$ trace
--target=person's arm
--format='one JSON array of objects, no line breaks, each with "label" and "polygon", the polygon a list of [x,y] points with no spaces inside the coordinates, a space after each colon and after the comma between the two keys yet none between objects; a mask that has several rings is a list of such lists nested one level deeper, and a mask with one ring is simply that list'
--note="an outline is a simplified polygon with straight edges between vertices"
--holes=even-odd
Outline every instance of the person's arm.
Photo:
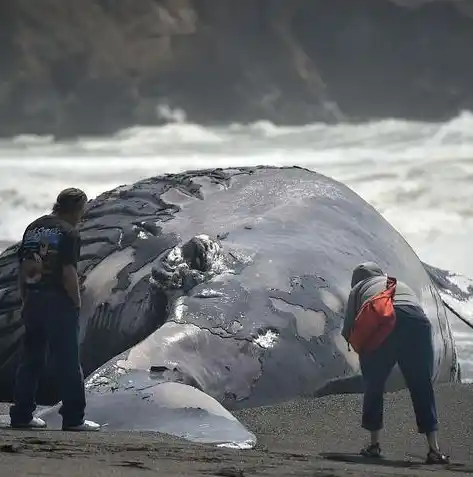
[{"label": "person's arm", "polygon": [[25,283],[21,264],[20,264],[18,276],[18,284],[20,296],[21,301],[24,302],[25,298]]},{"label": "person's arm", "polygon": [[76,231],[72,232],[69,232],[63,236],[60,251],[62,264],[63,286],[77,308],[80,308],[81,304],[80,290],[77,269],[77,258],[79,254],[80,244],[80,238],[78,233]]},{"label": "person's arm", "polygon": [[25,274],[24,257],[25,253],[23,244],[24,236],[22,242],[18,250],[17,255],[19,264],[18,275],[18,285],[20,296],[21,301],[24,302],[25,298],[26,291],[25,282]]},{"label": "person's arm", "polygon": [[73,301],[75,306],[79,309],[81,306],[81,302],[79,285],[78,280],[77,271],[75,266],[71,264],[63,266],[63,283],[66,290],[68,294]]},{"label": "person's arm", "polygon": [[358,292],[358,287],[354,287],[351,291],[349,295],[345,312],[345,317],[342,331],[342,335],[348,343],[349,337],[354,324],[357,313],[357,307],[356,300]]}]

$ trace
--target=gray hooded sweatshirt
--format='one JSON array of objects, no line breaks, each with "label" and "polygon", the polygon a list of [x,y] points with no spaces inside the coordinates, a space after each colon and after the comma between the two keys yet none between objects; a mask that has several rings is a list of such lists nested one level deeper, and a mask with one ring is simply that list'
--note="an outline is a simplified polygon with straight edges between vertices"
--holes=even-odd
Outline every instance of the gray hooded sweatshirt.
[{"label": "gray hooded sweatshirt", "polygon": [[[345,313],[344,325],[342,331],[342,335],[347,341],[354,324],[355,319],[358,312],[365,301],[386,289],[387,278],[377,263],[371,262],[364,262],[356,267],[353,272],[351,283],[352,288],[349,296]],[[401,281],[397,281],[396,290],[394,301],[395,306],[400,306],[407,305],[422,308],[417,297],[410,287]]]}]

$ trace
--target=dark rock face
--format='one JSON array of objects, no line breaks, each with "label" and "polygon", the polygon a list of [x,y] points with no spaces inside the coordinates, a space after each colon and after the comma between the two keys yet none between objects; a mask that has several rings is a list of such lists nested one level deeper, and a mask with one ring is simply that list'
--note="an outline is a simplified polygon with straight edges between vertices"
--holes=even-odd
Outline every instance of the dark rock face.
[{"label": "dark rock face", "polygon": [[89,0],[65,2],[58,0],[11,0],[0,3],[0,134],[37,133],[63,135],[109,133],[134,124],[153,125],[166,121],[157,113],[160,105],[184,109],[189,119],[203,124],[266,119],[279,123],[304,123],[315,120],[330,121],[390,117],[439,120],[455,114],[462,109],[473,109],[473,68],[468,60],[473,42],[473,9],[469,0],[413,2],[409,8],[384,0],[257,0],[236,2],[231,0]]}]

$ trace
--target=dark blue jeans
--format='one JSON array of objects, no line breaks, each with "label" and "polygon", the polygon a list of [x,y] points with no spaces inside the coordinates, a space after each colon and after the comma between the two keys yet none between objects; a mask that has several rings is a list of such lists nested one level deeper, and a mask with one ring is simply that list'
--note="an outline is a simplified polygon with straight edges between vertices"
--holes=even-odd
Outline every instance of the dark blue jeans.
[{"label": "dark blue jeans", "polygon": [[432,381],[434,356],[430,323],[422,310],[416,307],[402,306],[396,308],[397,323],[392,333],[378,349],[371,353],[360,356],[360,363],[365,385],[362,422],[362,427],[370,431],[377,431],[383,428],[383,394],[386,381],[396,363],[398,363],[410,393],[414,409],[419,433],[429,433],[436,430],[438,424],[435,399]]},{"label": "dark blue jeans", "polygon": [[23,352],[17,372],[14,399],[14,405],[10,408],[11,425],[28,423],[32,419],[36,406],[36,393],[40,377],[44,368],[48,346],[56,368],[60,389],[62,404],[60,411],[63,419],[63,426],[73,426],[83,424],[85,405],[86,405],[83,375],[79,355],[79,317],[72,301],[67,295],[59,293],[41,291],[29,292],[23,306],[22,317],[25,327],[23,347]]}]

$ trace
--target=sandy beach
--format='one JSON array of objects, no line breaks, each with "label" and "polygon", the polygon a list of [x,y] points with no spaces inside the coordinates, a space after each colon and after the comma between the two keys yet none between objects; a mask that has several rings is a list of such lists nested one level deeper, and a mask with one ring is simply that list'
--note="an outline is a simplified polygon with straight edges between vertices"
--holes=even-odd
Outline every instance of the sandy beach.
[{"label": "sandy beach", "polygon": [[403,391],[386,395],[385,432],[383,438],[384,460],[369,461],[356,455],[367,436],[359,427],[361,396],[333,396],[319,399],[299,400],[278,405],[244,410],[234,414],[258,436],[258,446],[252,450],[232,450],[194,444],[167,436],[154,434],[100,432],[85,434],[43,431],[31,432],[3,430],[0,445],[0,476],[5,477],[36,476],[73,477],[85,475],[97,477],[146,475],[183,476],[213,475],[232,477],[255,476],[288,476],[292,475],[330,477],[346,476],[381,476],[466,475],[473,474],[473,385],[446,385],[436,388],[443,450],[451,456],[453,462],[449,466],[437,467],[424,465],[425,451],[423,437],[415,433],[415,422],[408,393]]}]

